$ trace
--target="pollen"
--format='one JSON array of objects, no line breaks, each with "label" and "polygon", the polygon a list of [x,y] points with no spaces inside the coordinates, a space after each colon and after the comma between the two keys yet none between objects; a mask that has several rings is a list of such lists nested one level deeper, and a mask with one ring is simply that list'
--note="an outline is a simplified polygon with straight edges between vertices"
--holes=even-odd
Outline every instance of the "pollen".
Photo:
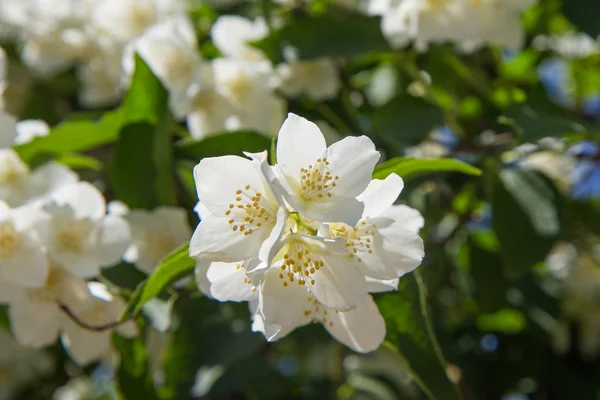
[{"label": "pollen", "polygon": [[328,169],[329,161],[325,158],[319,158],[314,165],[309,165],[308,168],[300,168],[300,195],[304,200],[331,198],[329,191],[336,186],[336,182],[339,178],[339,176],[332,177],[331,173]]},{"label": "pollen", "polygon": [[229,204],[227,209],[224,211],[224,215],[228,217],[228,222],[232,227],[232,231],[238,231],[246,236],[253,235],[256,231],[264,226],[275,223],[275,217],[277,210],[277,205],[273,204],[261,193],[248,184],[248,185],[235,191],[234,202]]}]

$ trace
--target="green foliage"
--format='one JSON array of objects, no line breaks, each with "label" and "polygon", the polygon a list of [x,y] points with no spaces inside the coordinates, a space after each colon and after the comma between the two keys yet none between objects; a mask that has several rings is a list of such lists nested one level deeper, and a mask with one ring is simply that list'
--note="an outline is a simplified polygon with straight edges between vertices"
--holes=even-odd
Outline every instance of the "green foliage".
[{"label": "green foliage", "polygon": [[440,172],[457,172],[469,175],[478,176],[483,172],[477,168],[461,161],[454,159],[445,159],[441,158],[435,159],[414,159],[399,157],[390,160],[376,167],[373,177],[375,179],[384,179],[390,174],[395,173],[405,179],[423,174]]}]

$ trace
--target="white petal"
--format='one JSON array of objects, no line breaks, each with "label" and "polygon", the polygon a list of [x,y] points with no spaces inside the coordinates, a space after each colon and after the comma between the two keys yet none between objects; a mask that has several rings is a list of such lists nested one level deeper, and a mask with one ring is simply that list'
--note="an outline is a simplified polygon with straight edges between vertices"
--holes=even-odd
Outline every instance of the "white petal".
[{"label": "white petal", "polygon": [[23,302],[27,295],[27,288],[12,285],[4,282],[0,282],[0,304],[10,304]]},{"label": "white petal", "polygon": [[380,280],[372,278],[366,277],[367,285],[367,289],[369,293],[379,293],[393,291],[397,291],[399,282],[399,278],[394,279],[390,280]]},{"label": "white petal", "polygon": [[63,187],[55,192],[51,197],[58,205],[69,205],[73,209],[75,218],[79,219],[83,218],[98,219],[104,216],[106,212],[106,203],[104,197],[96,187],[87,182],[79,182]]},{"label": "white petal", "polygon": [[389,208],[380,214],[380,217],[383,217],[392,219],[405,228],[413,232],[418,233],[424,225],[424,219],[420,212],[417,210],[405,205],[397,205]]},{"label": "white petal", "polygon": [[54,162],[49,162],[35,169],[31,175],[30,180],[28,183],[28,189],[30,197],[35,197],[44,196],[52,193],[58,189],[68,185],[76,183],[79,179],[77,174],[64,165]]},{"label": "white petal", "polygon": [[128,223],[123,218],[112,215],[108,215],[97,223],[97,242],[94,249],[98,264],[101,266],[109,266],[120,261],[131,242],[131,234]]},{"label": "white petal", "polygon": [[226,56],[236,58],[255,59],[260,50],[251,47],[246,43],[263,38],[268,32],[266,25],[253,22],[240,16],[229,15],[225,15],[218,18],[213,25],[211,29],[211,37],[216,47]]},{"label": "white petal", "polygon": [[84,366],[90,363],[101,359],[110,353],[112,346],[112,330],[97,332],[83,329],[70,320],[63,321],[64,328],[61,336],[61,340],[65,348],[73,360],[79,365]]},{"label": "white petal", "polygon": [[333,176],[340,176],[336,182],[337,186],[331,191],[341,195],[351,197],[357,196],[365,190],[370,182],[374,168],[381,155],[375,149],[373,142],[366,136],[358,137],[347,137],[335,143],[327,149],[326,157],[329,162],[329,168]]},{"label": "white petal", "polygon": [[357,200],[362,201],[365,206],[363,217],[377,217],[394,203],[398,197],[404,186],[403,180],[396,174],[394,173],[388,176],[385,180],[372,180],[369,184],[366,190],[357,197]]},{"label": "white petal", "polygon": [[290,331],[302,320],[303,314],[307,303],[308,293],[305,286],[301,286],[295,283],[291,284],[283,285],[284,280],[279,278],[280,269],[276,267],[272,267],[267,273],[260,289],[259,300],[259,310],[263,318],[265,327],[273,326],[278,328],[266,329],[265,335],[270,341],[276,334],[279,329]]},{"label": "white petal", "polygon": [[406,273],[410,272],[419,266],[424,256],[424,246],[423,241],[415,232],[405,228],[399,223],[395,223],[388,227],[379,230],[383,241],[372,249],[374,253],[379,251],[379,255],[384,262],[387,268],[395,270],[398,278]]},{"label": "white petal", "polygon": [[246,261],[232,263],[214,262],[209,266],[207,273],[207,277],[210,282],[210,292],[212,297],[220,301],[232,301],[236,302],[247,301],[258,296],[256,288],[248,279],[246,275]]},{"label": "white petal", "polygon": [[257,255],[262,243],[269,235],[269,230],[263,229],[256,231],[250,235],[245,235],[238,229],[234,231],[227,218],[211,216],[201,221],[193,235],[190,244],[190,256],[199,260],[204,259],[223,261],[232,261],[253,258]]},{"label": "white petal", "polygon": [[211,263],[207,261],[197,261],[195,268],[195,276],[196,284],[200,292],[206,296],[212,298],[210,291],[210,286],[211,284],[207,277],[207,272],[209,267]]},{"label": "white petal", "polygon": [[282,238],[287,221],[288,216],[285,207],[280,207],[277,213],[276,223],[269,235],[263,242],[259,250],[258,255],[259,260],[265,263],[267,266],[270,265],[272,260],[275,255],[275,244]]},{"label": "white petal", "polygon": [[25,120],[18,122],[16,126],[17,136],[15,139],[15,144],[17,145],[27,143],[32,141],[37,137],[42,137],[48,135],[50,131],[50,127],[45,121],[41,120]]},{"label": "white petal", "polygon": [[49,272],[46,255],[43,251],[39,243],[26,236],[22,236],[23,242],[20,249],[11,257],[0,263],[0,279],[6,282],[16,285],[30,287],[43,287]]},{"label": "white petal", "polygon": [[279,132],[277,146],[277,163],[283,170],[287,176],[297,182],[300,180],[300,169],[305,168],[315,163],[317,159],[321,157],[326,149],[326,143],[323,135],[317,126],[313,123],[297,115],[290,113],[284,123]]},{"label": "white petal", "polygon": [[59,310],[55,304],[42,302],[27,303],[12,304],[9,311],[12,332],[15,338],[20,344],[31,347],[40,348],[47,346],[57,341],[61,317]]},{"label": "white petal", "polygon": [[349,197],[344,197],[333,194],[331,197],[325,197],[322,199],[299,203],[290,201],[290,204],[300,212],[304,214],[308,217],[315,220],[325,222],[342,222],[352,226],[356,224],[364,212],[364,204],[355,198]]},{"label": "white petal", "polygon": [[376,350],[383,342],[385,338],[386,332],[385,322],[371,296],[369,296],[367,301],[361,306],[356,309],[346,312],[334,313],[330,313],[330,317],[331,324],[323,323],[327,330],[339,341],[358,352],[365,353]]},{"label": "white petal", "polygon": [[15,117],[10,114],[0,111],[0,148],[6,148],[11,146],[15,138],[16,134],[16,127],[17,121]]},{"label": "white petal", "polygon": [[327,308],[343,311],[347,311],[355,308],[364,303],[367,297],[367,291],[365,278],[360,272],[355,262],[344,255],[330,255],[322,258],[325,265],[317,271],[313,276],[315,283],[314,285],[307,285],[317,300]]}]

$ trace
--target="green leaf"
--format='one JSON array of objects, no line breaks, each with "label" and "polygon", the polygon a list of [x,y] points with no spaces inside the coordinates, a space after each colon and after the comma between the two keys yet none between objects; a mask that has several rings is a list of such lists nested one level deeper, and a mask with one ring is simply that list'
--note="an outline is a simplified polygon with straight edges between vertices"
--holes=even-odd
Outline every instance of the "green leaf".
[{"label": "green leaf", "polygon": [[447,377],[445,370],[445,362],[433,333],[426,304],[426,288],[418,273],[414,272],[401,278],[397,292],[383,294],[377,301],[380,311],[386,322],[388,346],[396,351],[417,383],[431,400],[456,400],[460,398],[457,390]]},{"label": "green leaf", "polygon": [[175,250],[165,257],[160,263],[156,269],[143,285],[139,286],[135,291],[139,294],[133,296],[128,306],[128,310],[133,310],[133,314],[138,314],[144,304],[149,300],[157,296],[171,283],[180,278],[193,272],[195,265],[195,261],[189,257],[189,244],[186,243]]},{"label": "green leaf", "polygon": [[523,104],[514,104],[508,107],[505,111],[503,121],[512,126],[524,141],[533,141],[541,139],[545,137],[557,137],[577,133],[584,133],[593,131],[594,127],[590,124],[582,120],[565,109],[558,106],[550,102],[543,93],[537,91],[529,94],[527,103]]},{"label": "green leaf", "polygon": [[385,142],[388,146],[392,146],[395,153],[399,153],[405,147],[422,141],[435,128],[441,126],[444,122],[442,112],[440,109],[418,98],[411,96],[407,93],[403,93],[372,113],[372,131]]},{"label": "green leaf", "polygon": [[56,161],[70,167],[74,169],[90,169],[98,171],[103,169],[103,163],[97,159],[93,157],[74,153],[65,153],[57,157]]},{"label": "green leaf", "polygon": [[600,14],[600,3],[596,0],[562,0],[562,12],[568,19],[582,31],[594,38],[600,34],[600,18],[598,17]]},{"label": "green leaf", "polygon": [[522,52],[521,52],[515,57],[503,62],[499,66],[499,72],[502,77],[511,81],[521,83],[535,83],[539,81],[539,77],[537,72],[537,68],[540,57],[541,56],[539,52],[532,49],[528,49]]},{"label": "green leaf", "polygon": [[515,333],[522,331],[525,327],[527,323],[527,319],[519,310],[505,308],[493,314],[486,314],[478,316],[476,323],[478,328],[483,331],[490,332]]},{"label": "green leaf", "polygon": [[444,158],[434,159],[416,159],[399,157],[390,160],[376,167],[372,177],[375,179],[384,179],[390,174],[395,173],[404,179],[420,174],[436,172],[457,172],[469,175],[478,176],[482,174],[481,170],[471,165],[455,159]]},{"label": "green leaf", "polygon": [[270,149],[271,143],[270,139],[258,133],[251,131],[238,131],[236,132],[224,133],[208,137],[201,140],[184,140],[176,144],[176,157],[179,159],[187,159],[197,162],[201,159],[207,157],[214,157],[226,155],[236,155],[243,156],[243,152],[259,152]]},{"label": "green leaf", "polygon": [[492,209],[492,225],[501,246],[501,253],[505,261],[505,268],[509,274],[517,276],[527,272],[534,264],[543,261],[561,233],[562,227],[562,219],[563,199],[551,180],[539,172],[525,169],[506,169],[501,171],[493,186]]},{"label": "green leaf", "polygon": [[301,16],[295,19],[290,23],[273,32],[265,38],[251,44],[265,52],[268,57],[275,63],[284,62],[283,52],[286,47],[290,46],[297,49],[299,59],[313,59],[321,57],[352,57],[375,51],[389,51],[389,45],[381,33],[380,18],[355,15],[337,15],[329,13],[319,16]]},{"label": "green leaf", "polygon": [[176,174],[182,187],[189,198],[194,204],[198,201],[197,193],[193,173],[193,169],[197,163],[191,161],[183,160],[176,163]]},{"label": "green leaf", "polygon": [[113,336],[113,343],[120,356],[120,362],[116,372],[116,382],[118,397],[123,400],[146,399],[150,400],[159,399],[153,388],[151,375],[149,369],[149,355],[144,340],[144,334],[132,339],[127,339],[116,333]]}]

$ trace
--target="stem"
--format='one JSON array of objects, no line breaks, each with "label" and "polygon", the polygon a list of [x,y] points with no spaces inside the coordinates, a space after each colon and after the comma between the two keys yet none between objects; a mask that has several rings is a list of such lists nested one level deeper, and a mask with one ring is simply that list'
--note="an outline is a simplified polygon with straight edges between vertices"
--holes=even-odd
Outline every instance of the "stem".
[{"label": "stem", "polygon": [[[446,371],[446,366],[447,362],[444,357],[441,347],[437,339],[429,314],[427,304],[427,288],[422,276],[418,270],[414,271],[414,275],[418,288],[421,314],[424,321],[426,330],[434,352],[444,372]],[[455,382],[450,379],[447,379],[451,382],[457,393],[459,398],[461,398],[461,393]]]},{"label": "stem", "polygon": [[87,330],[99,332],[114,329],[123,324],[130,321],[128,319],[121,321],[116,321],[112,322],[102,325],[91,325],[81,320],[71,311],[69,307],[64,304],[59,303],[59,308],[74,322],[81,327]]}]

